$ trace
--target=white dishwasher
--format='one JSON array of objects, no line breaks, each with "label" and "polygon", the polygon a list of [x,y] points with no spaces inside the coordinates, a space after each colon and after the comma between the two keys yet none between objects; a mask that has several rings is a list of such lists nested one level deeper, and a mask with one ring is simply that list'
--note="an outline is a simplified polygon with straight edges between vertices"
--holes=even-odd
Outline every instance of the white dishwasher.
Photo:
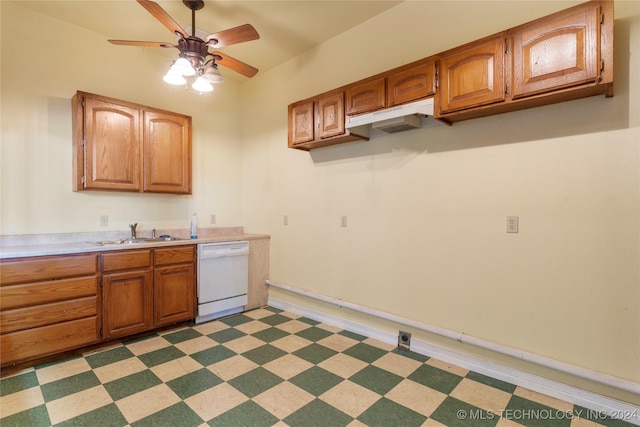
[{"label": "white dishwasher", "polygon": [[198,313],[195,322],[200,323],[242,311],[247,302],[248,278],[249,241],[237,241],[239,242],[207,243],[198,245],[198,275],[197,279],[198,299]]}]

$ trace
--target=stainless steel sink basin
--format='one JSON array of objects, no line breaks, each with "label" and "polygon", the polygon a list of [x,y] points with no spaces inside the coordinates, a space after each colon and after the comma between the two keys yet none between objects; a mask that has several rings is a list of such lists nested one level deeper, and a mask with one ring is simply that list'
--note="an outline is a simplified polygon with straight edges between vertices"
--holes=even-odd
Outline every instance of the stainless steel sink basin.
[{"label": "stainless steel sink basin", "polygon": [[181,238],[165,236],[164,237],[148,238],[125,239],[117,240],[107,240],[103,241],[91,242],[100,246],[123,245],[133,244],[148,243],[161,242],[176,241],[187,240]]}]

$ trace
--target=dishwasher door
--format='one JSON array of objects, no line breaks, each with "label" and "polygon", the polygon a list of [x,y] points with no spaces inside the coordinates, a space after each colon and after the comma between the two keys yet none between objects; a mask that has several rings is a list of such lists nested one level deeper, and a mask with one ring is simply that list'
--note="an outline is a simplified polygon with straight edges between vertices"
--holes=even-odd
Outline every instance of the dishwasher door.
[{"label": "dishwasher door", "polygon": [[203,244],[198,244],[198,316],[195,323],[199,323],[242,311],[243,307],[247,304],[249,242],[245,241],[235,242]]}]

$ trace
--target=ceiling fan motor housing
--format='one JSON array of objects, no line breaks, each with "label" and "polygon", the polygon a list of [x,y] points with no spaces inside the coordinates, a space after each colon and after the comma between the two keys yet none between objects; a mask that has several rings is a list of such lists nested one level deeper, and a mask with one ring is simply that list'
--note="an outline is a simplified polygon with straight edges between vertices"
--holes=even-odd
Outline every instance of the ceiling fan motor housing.
[{"label": "ceiling fan motor housing", "polygon": [[195,37],[189,37],[187,38],[181,38],[178,43],[178,46],[182,56],[189,60],[194,68],[197,69],[201,68],[206,62],[206,57],[209,56],[207,43],[200,39]]}]

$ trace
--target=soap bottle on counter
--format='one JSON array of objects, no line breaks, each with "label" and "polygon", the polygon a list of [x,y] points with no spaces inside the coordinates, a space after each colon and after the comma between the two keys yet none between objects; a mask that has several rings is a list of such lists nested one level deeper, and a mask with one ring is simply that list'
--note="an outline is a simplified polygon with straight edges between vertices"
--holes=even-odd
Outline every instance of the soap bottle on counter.
[{"label": "soap bottle on counter", "polygon": [[193,239],[197,239],[197,217],[195,212],[192,216],[191,220],[190,229],[190,238]]}]

